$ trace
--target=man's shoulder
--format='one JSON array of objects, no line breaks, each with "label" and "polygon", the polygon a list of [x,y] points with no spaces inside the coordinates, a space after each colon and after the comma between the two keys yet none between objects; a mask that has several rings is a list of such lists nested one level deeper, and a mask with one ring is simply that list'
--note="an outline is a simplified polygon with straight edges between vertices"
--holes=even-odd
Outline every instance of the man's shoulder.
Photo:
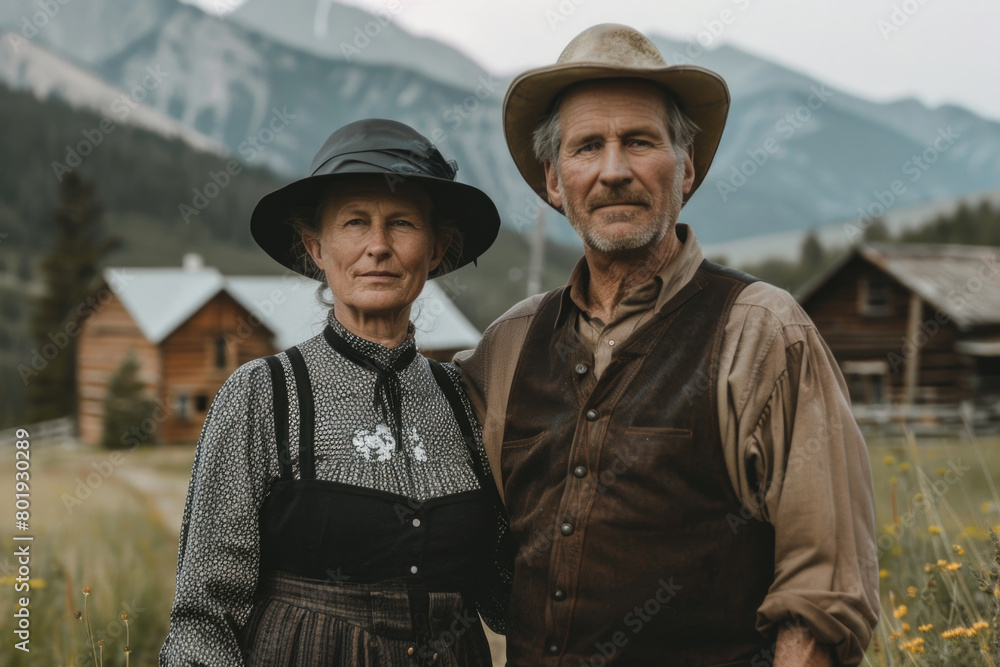
[{"label": "man's shoulder", "polygon": [[526,326],[536,313],[542,301],[550,292],[535,295],[527,298],[517,303],[494,321],[487,329],[488,333],[500,331],[517,325]]},{"label": "man's shoulder", "polygon": [[788,326],[813,326],[812,321],[792,295],[788,291],[769,283],[759,280],[749,284],[744,288],[736,299],[733,306],[733,316],[746,317],[754,315],[769,320],[775,325],[783,327]]}]

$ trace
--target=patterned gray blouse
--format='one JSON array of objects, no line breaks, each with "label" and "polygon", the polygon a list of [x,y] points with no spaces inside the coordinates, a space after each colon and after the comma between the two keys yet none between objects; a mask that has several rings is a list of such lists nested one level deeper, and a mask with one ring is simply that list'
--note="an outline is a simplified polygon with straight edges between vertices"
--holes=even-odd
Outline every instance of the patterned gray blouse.
[{"label": "patterned gray blouse", "polygon": [[[212,404],[197,445],[180,535],[176,592],[170,619],[170,632],[160,652],[160,666],[243,664],[238,637],[250,614],[258,576],[260,545],[258,513],[270,483],[279,477],[270,372],[263,358],[244,364],[223,385]],[[402,430],[405,442],[398,443],[378,415],[373,399],[376,375],[334,352],[321,333],[298,346],[305,360],[315,397],[315,478],[397,493],[421,501],[480,488],[461,433],[447,400],[434,379],[427,359],[420,355],[399,374],[402,396]],[[331,310],[329,324],[357,350],[387,367],[415,343],[411,337],[392,350],[354,335],[333,318]],[[295,380],[289,359],[283,352],[279,357],[285,369],[289,403],[289,452],[297,453],[299,420]],[[480,445],[481,459],[485,461],[478,421],[463,391],[463,401]],[[446,364],[449,375],[457,381],[458,371]],[[299,478],[298,461],[293,460],[294,477]]]}]

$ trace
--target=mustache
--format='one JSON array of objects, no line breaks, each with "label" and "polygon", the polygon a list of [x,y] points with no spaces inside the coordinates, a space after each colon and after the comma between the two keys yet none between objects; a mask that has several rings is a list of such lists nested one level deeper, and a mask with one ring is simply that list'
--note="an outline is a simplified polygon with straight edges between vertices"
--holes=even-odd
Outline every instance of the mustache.
[{"label": "mustache", "polygon": [[595,196],[587,202],[590,209],[593,210],[600,207],[618,205],[629,205],[652,206],[652,199],[648,194],[635,192],[631,192],[625,188],[611,188],[605,192]]}]

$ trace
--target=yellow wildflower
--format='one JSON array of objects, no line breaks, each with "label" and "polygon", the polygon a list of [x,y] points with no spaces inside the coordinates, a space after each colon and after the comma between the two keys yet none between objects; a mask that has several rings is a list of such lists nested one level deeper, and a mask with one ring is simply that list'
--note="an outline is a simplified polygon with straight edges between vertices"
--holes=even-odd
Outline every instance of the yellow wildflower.
[{"label": "yellow wildflower", "polygon": [[907,588],[907,593],[908,595],[911,599],[916,597],[918,591],[916,587],[912,586],[911,586]]},{"label": "yellow wildflower", "polygon": [[934,535],[938,535],[942,532],[940,527],[935,525],[932,525],[928,527],[928,531],[929,533]]},{"label": "yellow wildflower", "polygon": [[945,560],[941,559],[936,562],[937,567],[942,568],[946,567],[948,563]]},{"label": "yellow wildflower", "polygon": [[894,609],[894,616],[896,619],[900,619],[905,616],[908,610],[906,605],[900,605]]},{"label": "yellow wildflower", "polygon": [[933,629],[933,624],[927,624],[918,626],[918,630],[922,632],[926,632],[932,629]]},{"label": "yellow wildflower", "polygon": [[957,626],[959,627],[952,628],[942,632],[940,636],[945,639],[952,639],[958,637],[965,636],[967,629],[962,626]]},{"label": "yellow wildflower", "polygon": [[915,654],[925,654],[924,639],[919,637],[918,637],[914,639],[900,644],[900,649]]},{"label": "yellow wildflower", "polygon": [[982,513],[990,513],[993,509],[993,503],[989,501],[986,501],[981,504],[980,508]]},{"label": "yellow wildflower", "polygon": [[962,546],[957,544],[955,544],[954,546],[953,544],[953,549],[959,557],[965,554],[965,552]]},{"label": "yellow wildflower", "polygon": [[922,493],[918,493],[914,495],[913,500],[915,502],[921,502],[924,498],[923,494]]},{"label": "yellow wildflower", "polygon": [[895,462],[895,460],[893,456],[889,455],[886,455],[883,460],[884,464],[888,466],[892,466]]},{"label": "yellow wildflower", "polygon": [[902,462],[898,467],[898,471],[903,472],[908,471],[911,467],[910,463],[906,462]]},{"label": "yellow wildflower", "polygon": [[962,564],[958,562],[951,562],[943,567],[948,571],[954,571],[961,568]]},{"label": "yellow wildflower", "polygon": [[911,627],[908,623],[904,622],[901,625],[901,631],[905,633],[910,632],[911,628]]},{"label": "yellow wildflower", "polygon": [[937,468],[936,471],[939,476],[943,476],[944,475],[948,472],[948,468],[942,466]]},{"label": "yellow wildflower", "polygon": [[928,573],[932,572],[934,566],[931,564],[927,564],[924,569],[926,573]]},{"label": "yellow wildflower", "polygon": [[879,571],[879,576],[881,579],[885,579],[889,577],[890,575],[889,570],[884,568]]}]

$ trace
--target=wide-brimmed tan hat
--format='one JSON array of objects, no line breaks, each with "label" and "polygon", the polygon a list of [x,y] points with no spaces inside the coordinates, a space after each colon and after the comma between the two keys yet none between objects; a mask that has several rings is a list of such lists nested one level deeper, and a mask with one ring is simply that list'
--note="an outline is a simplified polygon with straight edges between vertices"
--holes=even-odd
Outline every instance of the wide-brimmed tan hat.
[{"label": "wide-brimmed tan hat", "polygon": [[555,65],[529,70],[515,79],[506,93],[503,108],[504,131],[509,150],[522,176],[540,197],[547,201],[544,167],[533,155],[533,134],[540,120],[548,113],[555,98],[569,86],[586,81],[626,78],[648,80],[671,92],[681,108],[700,128],[693,145],[695,179],[691,190],[684,198],[685,203],[703,180],[712,162],[722,134],[729,108],[730,97],[727,85],[721,76],[707,69],[690,65],[669,66],[654,44],[633,28],[618,24],[600,24],[587,29],[572,40],[563,51]]}]

